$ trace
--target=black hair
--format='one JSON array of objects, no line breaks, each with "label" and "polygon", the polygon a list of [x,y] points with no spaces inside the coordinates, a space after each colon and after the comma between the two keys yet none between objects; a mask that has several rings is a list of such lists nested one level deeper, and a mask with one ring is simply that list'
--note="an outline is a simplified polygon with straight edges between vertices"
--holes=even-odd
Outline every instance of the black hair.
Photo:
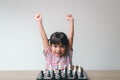
[{"label": "black hair", "polygon": [[50,40],[50,44],[57,44],[62,43],[62,45],[66,45],[64,46],[68,47],[68,40],[66,34],[62,32],[54,32],[50,37],[49,42]]}]

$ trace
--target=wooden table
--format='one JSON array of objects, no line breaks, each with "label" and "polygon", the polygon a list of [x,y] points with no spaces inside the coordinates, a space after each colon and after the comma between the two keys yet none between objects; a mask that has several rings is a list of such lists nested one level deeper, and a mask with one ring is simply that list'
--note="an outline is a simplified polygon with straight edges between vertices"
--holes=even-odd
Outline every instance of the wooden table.
[{"label": "wooden table", "polygon": [[[36,80],[36,78],[40,71],[38,70],[5,70],[3,71],[4,70],[0,71],[0,80]],[[120,80],[120,70],[89,70],[85,71],[89,79],[90,80]]]}]

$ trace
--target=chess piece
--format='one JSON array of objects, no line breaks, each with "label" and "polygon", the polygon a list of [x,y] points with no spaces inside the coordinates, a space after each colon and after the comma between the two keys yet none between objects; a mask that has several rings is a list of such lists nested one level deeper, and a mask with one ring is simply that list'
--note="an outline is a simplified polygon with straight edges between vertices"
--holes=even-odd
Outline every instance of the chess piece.
[{"label": "chess piece", "polygon": [[60,74],[62,74],[61,69],[61,62],[59,62],[58,64],[58,68],[57,72],[58,70],[57,75],[57,79],[60,80],[62,79],[62,75]]},{"label": "chess piece", "polygon": [[58,80],[61,80],[62,78],[61,73],[62,75],[61,70],[59,70],[58,73],[59,76]]},{"label": "chess piece", "polygon": [[79,71],[80,77],[84,77],[83,72],[83,68],[79,66],[78,73]]},{"label": "chess piece", "polygon": [[67,75],[67,68],[64,68],[63,73],[62,71],[63,76],[62,74],[63,80],[67,80],[68,76]]},{"label": "chess piece", "polygon": [[69,63],[68,70],[68,75],[69,77],[73,77],[73,70],[71,69],[71,65]]},{"label": "chess piece", "polygon": [[75,71],[74,78],[77,79],[78,79],[78,75],[77,71]]},{"label": "chess piece", "polygon": [[56,80],[55,77],[55,73],[53,69],[52,72],[51,78],[52,80]]},{"label": "chess piece", "polygon": [[73,71],[71,70],[69,70],[69,77],[73,77]]},{"label": "chess piece", "polygon": [[84,77],[83,71],[82,67],[81,70],[80,77]]},{"label": "chess piece", "polygon": [[38,75],[37,79],[42,80],[44,80],[44,75],[43,70],[41,70],[39,76]]},{"label": "chess piece", "polygon": [[50,77],[51,75],[49,69],[47,72],[47,77]]},{"label": "chess piece", "polygon": [[73,69],[74,73],[74,79],[77,80],[78,78],[77,66],[74,66],[74,71]]}]

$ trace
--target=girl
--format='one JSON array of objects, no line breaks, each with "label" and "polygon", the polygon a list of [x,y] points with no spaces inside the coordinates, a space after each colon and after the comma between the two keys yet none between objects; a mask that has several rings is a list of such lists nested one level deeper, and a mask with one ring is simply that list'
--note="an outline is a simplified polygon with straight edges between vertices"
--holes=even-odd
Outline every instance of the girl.
[{"label": "girl", "polygon": [[43,52],[45,56],[46,62],[46,69],[64,69],[66,66],[71,65],[72,67],[72,55],[73,53],[72,48],[73,44],[74,28],[74,19],[71,14],[66,15],[66,19],[68,20],[70,24],[69,31],[68,35],[64,34],[66,33],[60,32],[54,32],[50,37],[50,39],[48,39],[43,26],[42,21],[42,17],[39,13],[35,15],[35,19],[37,22],[39,27],[40,33],[43,43],[44,50]]}]

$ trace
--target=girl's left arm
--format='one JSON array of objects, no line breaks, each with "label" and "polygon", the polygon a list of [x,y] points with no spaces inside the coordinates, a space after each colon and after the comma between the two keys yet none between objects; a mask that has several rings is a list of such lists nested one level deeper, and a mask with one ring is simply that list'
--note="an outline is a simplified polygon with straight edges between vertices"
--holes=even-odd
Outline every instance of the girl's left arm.
[{"label": "girl's left arm", "polygon": [[68,37],[69,47],[68,45],[69,49],[72,49],[73,44],[74,32],[74,19],[72,15],[70,14],[69,13],[66,17],[66,18],[69,22],[70,23],[69,28],[68,36],[66,37]]}]

